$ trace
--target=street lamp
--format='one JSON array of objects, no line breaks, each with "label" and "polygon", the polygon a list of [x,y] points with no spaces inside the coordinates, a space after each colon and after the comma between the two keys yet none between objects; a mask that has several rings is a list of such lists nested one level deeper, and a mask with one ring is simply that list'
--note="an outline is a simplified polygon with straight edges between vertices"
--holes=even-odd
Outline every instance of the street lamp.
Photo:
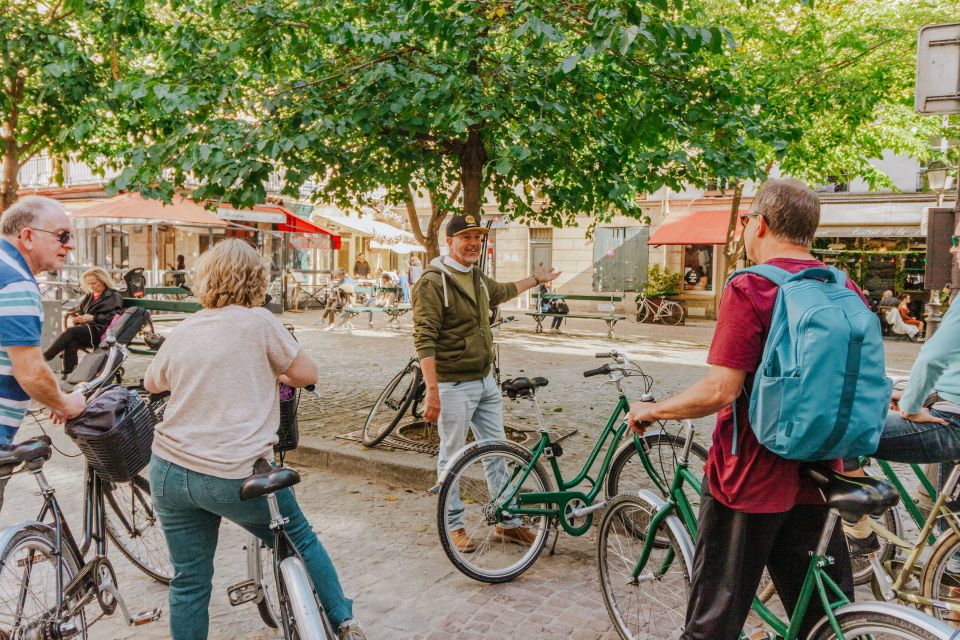
[{"label": "street lamp", "polygon": [[942,196],[945,189],[948,169],[939,167],[937,168],[928,168],[925,172],[930,189],[936,193],[937,199],[937,207],[942,206]]}]

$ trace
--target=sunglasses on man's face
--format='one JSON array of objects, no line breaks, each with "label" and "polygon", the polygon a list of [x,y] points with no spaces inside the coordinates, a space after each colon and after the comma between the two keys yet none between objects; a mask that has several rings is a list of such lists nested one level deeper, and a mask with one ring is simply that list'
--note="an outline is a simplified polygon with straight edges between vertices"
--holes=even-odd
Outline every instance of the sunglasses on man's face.
[{"label": "sunglasses on man's face", "polygon": [[951,235],[951,244],[953,248],[957,248],[960,243],[960,236],[955,235]]},{"label": "sunglasses on man's face", "polygon": [[30,228],[36,231],[38,231],[50,234],[56,236],[58,241],[61,245],[65,245],[69,244],[73,236],[72,232],[68,230],[62,231],[53,231],[42,229]]}]

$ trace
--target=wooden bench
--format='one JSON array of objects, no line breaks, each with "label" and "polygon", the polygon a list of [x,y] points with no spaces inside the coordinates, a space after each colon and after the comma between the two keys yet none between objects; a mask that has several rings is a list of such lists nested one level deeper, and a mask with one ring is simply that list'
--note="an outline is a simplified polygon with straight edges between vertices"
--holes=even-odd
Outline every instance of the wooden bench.
[{"label": "wooden bench", "polygon": [[[545,318],[574,318],[603,320],[607,324],[608,332],[608,338],[615,339],[614,327],[618,321],[627,319],[625,315],[613,313],[614,305],[623,301],[623,296],[612,294],[566,294],[533,292],[530,297],[536,309],[524,311],[526,315],[532,316],[537,323],[536,332],[541,334],[543,330],[542,324]],[[579,301],[588,301],[600,304],[610,304],[610,312],[588,313],[547,313],[540,310],[542,301],[550,300]]]}]

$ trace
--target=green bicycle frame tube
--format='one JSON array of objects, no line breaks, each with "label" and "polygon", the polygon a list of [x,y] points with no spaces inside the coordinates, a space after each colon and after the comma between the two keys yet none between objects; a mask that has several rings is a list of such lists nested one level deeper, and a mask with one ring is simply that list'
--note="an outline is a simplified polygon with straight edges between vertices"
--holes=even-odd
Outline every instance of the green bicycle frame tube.
[{"label": "green bicycle frame tube", "polygon": [[[876,459],[876,461],[887,478],[894,486],[902,497],[901,502],[908,512],[918,528],[923,528],[926,519],[924,517],[916,503],[910,498],[908,492],[888,461]],[[936,500],[937,492],[918,464],[910,464],[911,468],[932,500]],[[932,546],[935,542],[935,537],[932,533],[927,536],[927,543]]]}]

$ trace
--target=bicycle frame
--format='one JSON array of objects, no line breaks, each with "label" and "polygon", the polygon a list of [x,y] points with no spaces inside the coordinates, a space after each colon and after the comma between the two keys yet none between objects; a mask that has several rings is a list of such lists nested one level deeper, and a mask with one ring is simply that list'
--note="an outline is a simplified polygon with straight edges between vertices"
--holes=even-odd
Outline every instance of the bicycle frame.
[{"label": "bicycle frame", "polygon": [[[817,594],[825,611],[831,627],[839,640],[845,640],[833,611],[851,602],[824,569],[834,562],[825,552],[839,517],[838,511],[830,510],[829,520],[822,533],[816,549],[812,554],[794,613],[789,623],[785,623],[755,596],[752,607],[759,617],[783,640],[796,640],[799,636],[800,626],[814,595]],[[631,574],[633,582],[639,581],[642,568],[646,566],[657,537],[654,533],[668,517],[676,512],[693,539],[697,536],[696,515],[683,490],[683,485],[688,484],[700,494],[702,490],[701,482],[688,470],[690,448],[693,440],[693,430],[688,428],[686,444],[671,483],[668,502],[654,514],[648,527],[641,553]],[[666,554],[660,566],[653,573],[654,578],[663,576],[676,558],[672,551]]]}]

